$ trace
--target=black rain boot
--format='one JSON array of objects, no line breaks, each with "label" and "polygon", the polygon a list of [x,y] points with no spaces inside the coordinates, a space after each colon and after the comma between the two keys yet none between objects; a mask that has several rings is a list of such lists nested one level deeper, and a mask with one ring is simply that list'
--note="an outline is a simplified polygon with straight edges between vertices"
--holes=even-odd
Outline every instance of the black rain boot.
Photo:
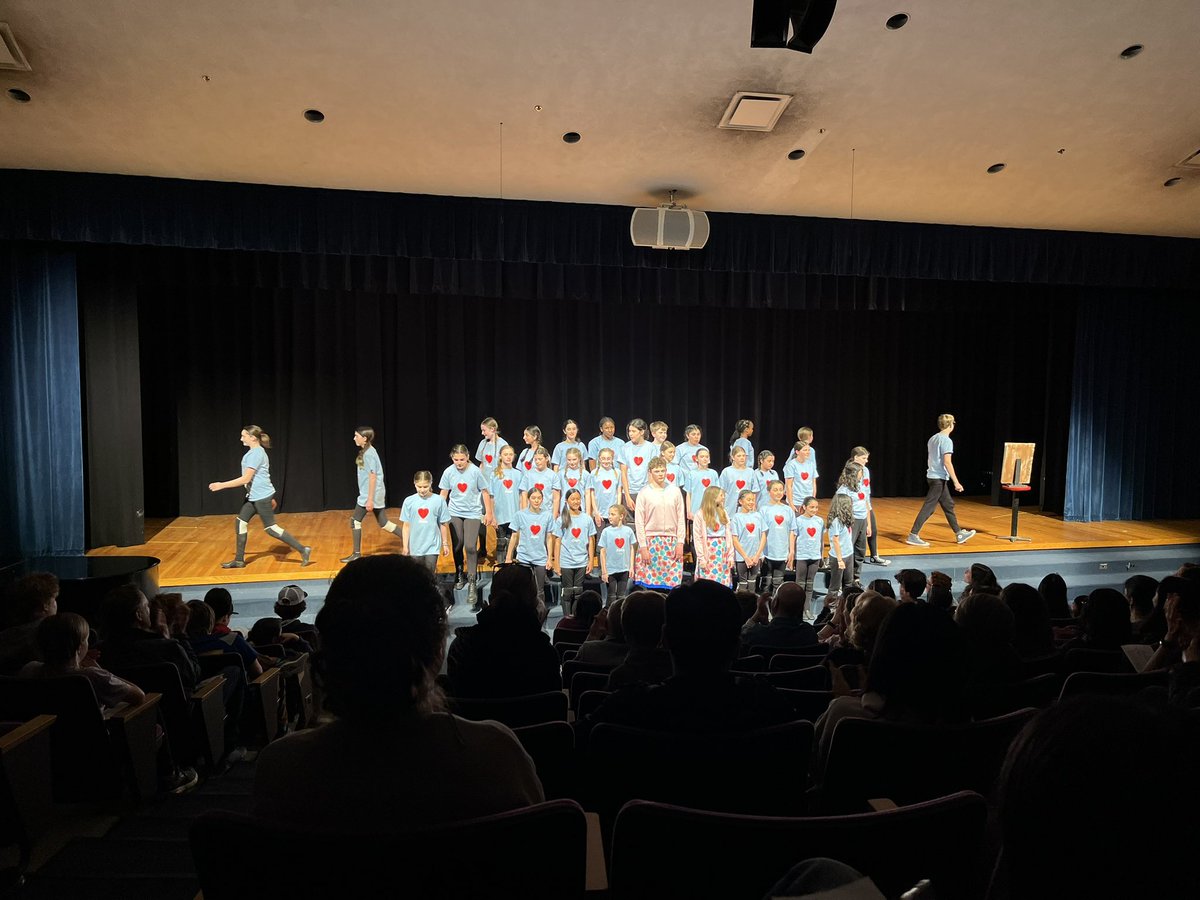
[{"label": "black rain boot", "polygon": [[344,563],[348,563],[361,557],[361,553],[362,532],[361,528],[354,528],[352,524],[353,551],[350,555],[341,559],[340,562]]},{"label": "black rain boot", "polygon": [[247,542],[248,534],[240,531],[236,532],[236,546],[234,559],[221,564],[222,568],[226,569],[241,568],[245,567],[244,555]]},{"label": "black rain boot", "polygon": [[312,547],[303,545],[293,536],[285,530],[277,534],[273,534],[277,540],[281,541],[299,552],[301,556],[301,566],[304,567],[310,565],[310,558],[312,551]]}]

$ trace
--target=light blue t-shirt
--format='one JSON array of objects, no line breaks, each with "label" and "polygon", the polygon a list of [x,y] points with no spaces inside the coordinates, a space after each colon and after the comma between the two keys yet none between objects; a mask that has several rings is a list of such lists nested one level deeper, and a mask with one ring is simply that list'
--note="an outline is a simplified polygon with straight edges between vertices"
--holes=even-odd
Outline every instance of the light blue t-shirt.
[{"label": "light blue t-shirt", "polygon": [[[851,529],[844,525],[840,518],[834,518],[828,528],[830,552],[831,558],[837,558],[837,552],[841,553],[841,558],[851,557],[853,553],[853,543]],[[839,542],[839,550],[835,552],[833,542],[836,537]]]},{"label": "light blue t-shirt", "polygon": [[468,463],[467,468],[461,472],[452,464],[444,470],[439,483],[439,490],[447,490],[449,511],[452,516],[468,519],[480,519],[483,515],[482,493],[487,490],[486,479],[482,471],[472,463]]},{"label": "light blue t-shirt", "polygon": [[587,491],[590,486],[590,474],[581,469],[571,470],[563,468],[556,474],[555,487],[559,492],[560,498],[564,503],[568,492],[572,490],[578,490],[583,500],[583,507],[586,512],[586,505]]},{"label": "light blue t-shirt", "polygon": [[953,452],[953,442],[950,436],[939,431],[931,437],[927,443],[927,479],[934,479],[949,480],[949,474],[944,463],[944,454]]},{"label": "light blue t-shirt", "polygon": [[754,471],[748,467],[740,470],[730,465],[723,470],[720,477],[720,486],[725,491],[726,499],[725,506],[727,515],[731,516],[738,510],[738,496],[742,490],[749,489],[757,493],[755,480]]},{"label": "light blue t-shirt", "polygon": [[871,477],[869,468],[865,465],[863,468],[863,478],[861,484],[864,491],[866,493],[868,502],[870,501],[872,496],[871,485]]},{"label": "light blue t-shirt", "polygon": [[688,472],[695,470],[697,468],[696,455],[702,450],[708,449],[704,444],[697,444],[693,446],[689,443],[684,443],[676,446],[676,459],[684,470]]},{"label": "light blue t-shirt", "polygon": [[795,518],[793,527],[797,537],[795,552],[795,560],[817,560],[822,558],[824,522],[818,515],[807,517],[802,515]]},{"label": "light blue t-shirt", "polygon": [[504,469],[498,477],[493,470],[488,470],[488,490],[493,502],[493,513],[498,524],[510,524],[519,507],[520,483],[521,477],[516,469]]},{"label": "light blue t-shirt", "polygon": [[710,486],[720,486],[720,474],[710,468],[701,470],[697,469],[688,472],[688,479],[687,490],[691,500],[693,518],[698,516],[704,493]]},{"label": "light blue t-shirt", "polygon": [[522,471],[530,471],[535,467],[534,457],[537,448],[527,447],[521,450],[517,457],[515,464],[516,468]]},{"label": "light blue t-shirt", "polygon": [[376,474],[376,485],[373,501],[373,505],[377,510],[385,507],[386,494],[383,469],[379,455],[374,447],[368,447],[364,452],[361,459],[357,464],[357,474],[359,490],[357,505],[365,508],[367,500],[367,493],[369,486],[369,477],[372,472]]},{"label": "light blue t-shirt", "polygon": [[247,450],[242,459],[241,466],[243,471],[248,468],[255,469],[254,474],[248,488],[248,499],[252,502],[268,499],[274,495],[275,491],[271,482],[269,470],[269,459],[265,450],[260,446]]},{"label": "light blue t-shirt", "polygon": [[647,442],[635,445],[631,442],[625,444],[620,451],[619,461],[627,467],[629,492],[635,495],[646,486],[648,465],[655,452],[651,444]]},{"label": "light blue t-shirt", "polygon": [[509,443],[498,435],[493,441],[481,440],[476,450],[475,460],[481,468],[492,471],[499,462],[499,450]]},{"label": "light blue t-shirt", "polygon": [[756,510],[749,513],[739,511],[731,516],[729,527],[737,542],[734,547],[735,561],[745,561],[745,556],[738,550],[738,546],[751,553],[756,552],[765,533],[765,529],[760,513]]},{"label": "light blue t-shirt", "polygon": [[450,521],[450,513],[446,504],[440,495],[434,494],[427,498],[422,498],[416,493],[406,498],[401,507],[400,521],[409,525],[408,542],[409,554],[413,556],[439,555],[442,546],[440,526]]},{"label": "light blue t-shirt", "polygon": [[535,487],[543,493],[543,507],[549,511],[552,507],[553,492],[558,475],[550,469],[539,470],[535,467],[523,474],[520,486],[520,493],[525,494]]},{"label": "light blue t-shirt", "polygon": [[610,575],[623,573],[631,571],[632,548],[635,540],[634,531],[627,525],[607,527],[600,535],[597,547],[605,552],[605,571]]},{"label": "light blue t-shirt", "polygon": [[667,464],[666,473],[666,483],[678,487],[681,491],[686,489],[686,474],[684,468],[673,462]]},{"label": "light blue t-shirt", "polygon": [[756,486],[757,490],[757,507],[761,509],[770,503],[769,489],[771,482],[780,480],[778,474],[772,469],[764,471],[760,469],[755,469],[757,482]]},{"label": "light blue t-shirt", "polygon": [[756,463],[755,451],[752,443],[748,438],[740,437],[734,441],[729,450],[732,459],[733,450],[740,447],[746,451],[746,463],[748,467],[753,467]]},{"label": "light blue t-shirt", "polygon": [[617,503],[621,493],[621,479],[620,472],[615,469],[606,469],[598,467],[590,476],[589,487],[593,494],[593,507],[596,513],[603,519],[607,519],[609,508]]},{"label": "light blue t-shirt", "polygon": [[545,566],[548,559],[546,542],[552,528],[554,519],[551,513],[543,508],[542,512],[536,513],[529,509],[518,511],[511,524],[514,530],[520,534],[516,552],[516,560],[524,564]]},{"label": "light blue t-shirt", "polygon": [[564,530],[561,517],[554,519],[552,533],[560,540],[559,563],[561,568],[583,568],[591,565],[588,553],[590,539],[595,533],[594,521],[584,512],[577,515],[571,515],[571,525]]},{"label": "light blue t-shirt", "polygon": [[844,494],[852,500],[853,518],[857,520],[864,520],[867,516],[867,495],[865,489],[862,489],[860,484],[860,489],[856,491],[843,486],[839,486],[835,494]]},{"label": "light blue t-shirt", "polygon": [[564,440],[556,445],[552,453],[551,462],[552,467],[566,467],[566,452],[573,447],[579,450],[581,454],[581,464],[585,463],[588,457],[588,446],[581,441],[571,443]]},{"label": "light blue t-shirt", "polygon": [[801,506],[804,500],[813,495],[813,489],[817,476],[816,464],[811,456],[806,463],[801,463],[794,455],[784,466],[784,479],[792,478],[792,490],[791,503],[796,506]]},{"label": "light blue t-shirt", "polygon": [[619,452],[626,442],[622,439],[614,436],[613,438],[605,438],[602,434],[594,437],[587,446],[586,460],[598,460],[600,452],[604,449],[609,449],[613,450],[614,456],[614,465],[620,465],[620,459]]},{"label": "light blue t-shirt", "polygon": [[768,504],[759,509],[768,537],[765,552],[766,557],[773,560],[786,560],[795,516],[791,507],[784,503],[776,504]]}]

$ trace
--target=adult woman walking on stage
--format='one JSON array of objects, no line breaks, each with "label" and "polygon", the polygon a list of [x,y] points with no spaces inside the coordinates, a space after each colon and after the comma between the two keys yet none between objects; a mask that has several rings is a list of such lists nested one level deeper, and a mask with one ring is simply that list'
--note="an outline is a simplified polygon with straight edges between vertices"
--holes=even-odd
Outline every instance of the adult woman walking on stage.
[{"label": "adult woman walking on stage", "polygon": [[222,568],[243,568],[246,564],[244,559],[249,523],[256,514],[261,517],[265,532],[301,553],[301,566],[309,565],[312,548],[301,543],[276,523],[273,506],[275,491],[270,478],[268,457],[265,450],[270,447],[270,438],[259,426],[249,425],[241,431],[241,442],[247,449],[241,460],[243,475],[230,481],[209,483],[209,490],[215,492],[229,488],[242,487],[246,488],[246,500],[236,519],[236,549],[234,559],[222,564]]},{"label": "adult woman walking on stage", "polygon": [[656,457],[648,463],[648,481],[638,494],[635,504],[635,530],[638,546],[638,560],[634,577],[637,584],[651,589],[668,590],[681,584],[683,560],[683,546],[686,537],[684,503],[678,487],[666,481],[666,462],[660,457]]},{"label": "adult woman walking on stage", "polygon": [[353,546],[351,554],[341,559],[342,564],[361,558],[362,522],[367,514],[373,514],[382,529],[394,535],[398,526],[386,518],[386,491],[382,466],[379,455],[373,444],[375,433],[371,426],[359,426],[355,430],[353,439],[359,450],[356,460],[356,465],[359,493],[351,519]]}]

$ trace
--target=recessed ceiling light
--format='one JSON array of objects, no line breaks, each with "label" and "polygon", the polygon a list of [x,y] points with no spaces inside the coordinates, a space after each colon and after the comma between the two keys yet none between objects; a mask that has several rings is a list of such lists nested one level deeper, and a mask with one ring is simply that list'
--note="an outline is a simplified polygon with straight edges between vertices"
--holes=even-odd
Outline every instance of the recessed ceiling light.
[{"label": "recessed ceiling light", "polygon": [[797,148],[793,150],[788,153],[788,159],[793,160],[799,160],[805,156],[805,150]]},{"label": "recessed ceiling light", "polygon": [[996,163],[989,166],[986,171],[990,174],[995,174],[1003,171],[1006,167],[1006,163]]},{"label": "recessed ceiling light", "polygon": [[320,110],[311,108],[304,111],[303,115],[306,120],[312,123],[322,123],[325,119],[325,115]]},{"label": "recessed ceiling light", "polygon": [[1138,44],[1134,44],[1124,49],[1120,54],[1120,59],[1130,59],[1140,54],[1144,50],[1144,45]]},{"label": "recessed ceiling light", "polygon": [[27,103],[31,101],[31,96],[26,91],[16,88],[11,88],[7,90],[8,96],[16,102]]},{"label": "recessed ceiling light", "polygon": [[1172,187],[1178,184],[1182,181],[1181,177],[1176,176],[1168,179],[1164,182],[1163,187]]},{"label": "recessed ceiling light", "polygon": [[581,135],[577,132],[566,132],[562,137],[562,140],[567,143],[578,143],[581,139]]},{"label": "recessed ceiling light", "polygon": [[908,14],[904,13],[897,13],[887,19],[885,25],[888,30],[897,30],[905,26],[909,20]]}]

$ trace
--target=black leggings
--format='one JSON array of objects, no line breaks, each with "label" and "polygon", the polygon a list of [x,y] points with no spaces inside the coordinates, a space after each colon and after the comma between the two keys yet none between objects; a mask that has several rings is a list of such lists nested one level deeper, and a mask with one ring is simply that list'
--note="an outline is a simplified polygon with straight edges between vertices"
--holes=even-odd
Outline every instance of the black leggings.
[{"label": "black leggings", "polygon": [[757,590],[756,582],[761,570],[762,565],[761,561],[750,568],[744,560],[739,560],[735,562],[735,568],[739,584],[734,589],[740,589],[743,584],[750,583],[750,590]]},{"label": "black leggings", "polygon": [[615,602],[628,594],[630,581],[630,572],[627,571],[618,573],[609,573],[607,585],[607,596],[605,606],[610,606]]},{"label": "black leggings", "polygon": [[248,524],[256,514],[262,519],[264,530],[275,525],[275,514],[272,506],[273,496],[255,501],[246,500],[237,517]]},{"label": "black leggings", "polygon": [[575,602],[582,592],[584,579],[588,567],[569,568],[561,567],[561,599],[564,613],[568,615],[573,614]]},{"label": "black leggings", "polygon": [[764,563],[765,570],[769,577],[770,584],[770,588],[773,592],[779,588],[783,583],[786,566],[786,560],[777,560],[765,558]]},{"label": "black leggings", "polygon": [[478,535],[481,524],[480,520],[476,518],[466,518],[451,516],[450,523],[452,542],[452,549],[456,572],[462,572],[464,549],[466,557],[466,570],[470,578],[475,577],[477,570],[477,545]]},{"label": "black leggings", "polygon": [[797,559],[795,563],[796,569],[796,580],[804,589],[806,598],[812,599],[816,578],[821,563],[821,559]]},{"label": "black leggings", "polygon": [[[374,517],[381,528],[385,527],[388,523],[385,509],[377,507],[374,511]],[[367,513],[366,507],[357,504],[352,514],[352,519],[357,522],[361,523],[364,519]]]}]

